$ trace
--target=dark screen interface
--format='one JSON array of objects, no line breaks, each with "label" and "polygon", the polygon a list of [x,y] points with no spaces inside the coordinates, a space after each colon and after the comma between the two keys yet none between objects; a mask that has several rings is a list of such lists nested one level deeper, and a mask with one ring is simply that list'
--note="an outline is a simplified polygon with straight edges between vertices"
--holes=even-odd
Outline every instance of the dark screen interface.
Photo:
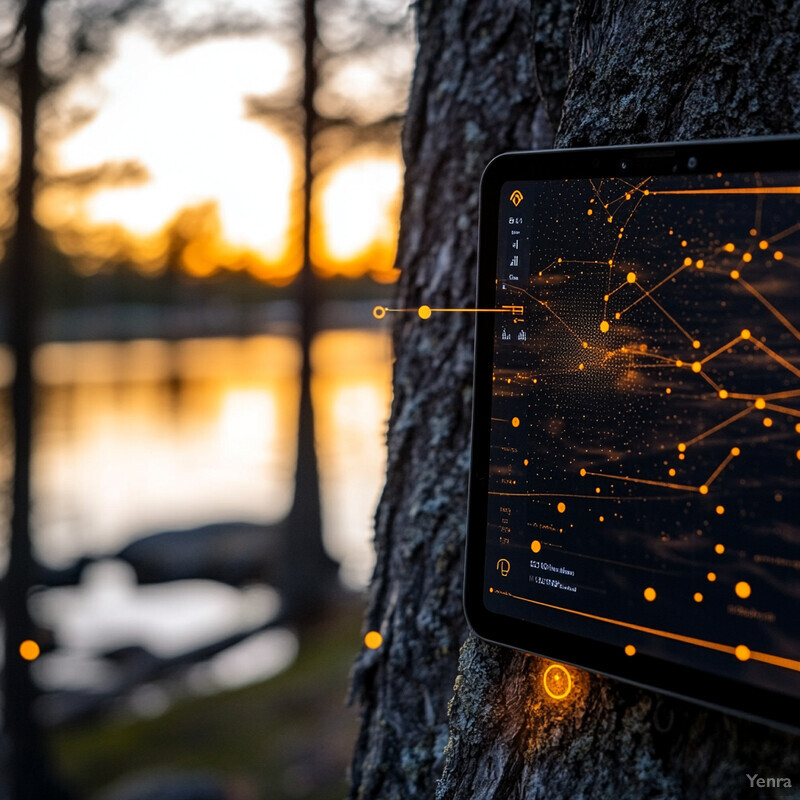
[{"label": "dark screen interface", "polygon": [[632,657],[645,654],[800,697],[800,177],[794,172],[508,182],[501,188],[497,272],[495,323],[486,569],[483,600],[489,610],[611,644]]}]

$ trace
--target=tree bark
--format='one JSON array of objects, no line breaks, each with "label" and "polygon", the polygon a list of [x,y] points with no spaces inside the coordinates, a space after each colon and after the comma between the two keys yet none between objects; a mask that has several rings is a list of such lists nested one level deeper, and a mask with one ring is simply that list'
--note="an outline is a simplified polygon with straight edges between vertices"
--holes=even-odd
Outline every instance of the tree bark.
[{"label": "tree bark", "polygon": [[[800,778],[797,738],[578,670],[569,704],[554,703],[540,690],[544,660],[487,644],[467,635],[460,602],[471,381],[472,325],[471,315],[442,314],[424,322],[412,315],[399,318],[395,328],[395,396],[390,425],[387,482],[376,519],[377,562],[365,627],[383,633],[383,647],[361,654],[354,669],[353,692],[361,707],[362,727],[353,762],[351,798],[504,798],[694,798],[755,796],[746,773]],[[503,4],[479,0],[430,0],[417,5],[420,46],[404,139],[407,170],[398,265],[402,270],[397,306],[466,307],[473,303],[478,181],[483,166],[499,151],[547,146],[554,127],[558,147],[790,132],[800,129],[800,8],[787,2],[770,3],[631,0]]]}]

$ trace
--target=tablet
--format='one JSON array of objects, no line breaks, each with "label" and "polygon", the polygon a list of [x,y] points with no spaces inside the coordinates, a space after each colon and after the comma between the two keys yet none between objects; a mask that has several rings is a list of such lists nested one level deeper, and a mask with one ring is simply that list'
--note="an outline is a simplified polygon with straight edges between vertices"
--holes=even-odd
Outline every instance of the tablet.
[{"label": "tablet", "polygon": [[464,601],[470,627],[485,639],[797,731],[800,720],[800,137],[503,154],[487,165],[481,184],[472,449]]}]

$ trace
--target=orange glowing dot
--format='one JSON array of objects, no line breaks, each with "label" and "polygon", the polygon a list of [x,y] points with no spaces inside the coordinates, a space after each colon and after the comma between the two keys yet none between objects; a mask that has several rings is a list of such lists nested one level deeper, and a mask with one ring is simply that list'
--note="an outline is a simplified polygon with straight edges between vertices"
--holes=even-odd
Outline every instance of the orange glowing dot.
[{"label": "orange glowing dot", "polygon": [[632,271],[627,274],[626,279],[628,283],[635,283],[636,279],[636,274]]},{"label": "orange glowing dot", "polygon": [[696,361],[692,363],[691,368],[693,372],[697,373],[701,372],[702,368],[702,366],[701,362],[697,361]]},{"label": "orange glowing dot", "polygon": [[564,502],[559,502],[557,505],[557,509],[559,513],[564,513],[566,509],[566,506]]},{"label": "orange glowing dot", "polygon": [[679,359],[677,359],[675,363],[675,366],[679,368],[683,366],[683,361]]},{"label": "orange glowing dot", "polygon": [[730,453],[731,451],[731,455],[735,456],[735,457],[740,455],[741,451],[739,447],[732,447]]},{"label": "orange glowing dot", "polygon": [[776,261],[777,260],[782,260],[784,256],[783,252],[779,250],[776,250],[773,255]]},{"label": "orange glowing dot", "polygon": [[770,417],[765,417],[762,421],[764,426],[767,427],[771,427],[773,423],[773,421]]},{"label": "orange glowing dot", "polygon": [[[757,229],[755,228],[751,228],[749,231],[750,236],[756,236],[757,234]],[[720,176],[719,174],[718,177]]]},{"label": "orange glowing dot", "polygon": [[670,468],[668,472],[668,473],[670,477],[674,477],[676,475],[676,471],[674,468]]},{"label": "orange glowing dot", "polygon": [[600,522],[604,522],[605,518],[602,515],[598,518]]},{"label": "orange glowing dot", "polygon": [[732,252],[736,249],[735,248],[734,244],[729,242],[724,245],[723,249],[728,252]]},{"label": "orange glowing dot", "polygon": [[722,555],[725,551],[725,547],[721,543],[717,543],[714,548],[716,553]]},{"label": "orange glowing dot", "polygon": [[379,305],[374,307],[373,312],[372,312],[375,319],[383,319],[386,315],[387,309],[384,307]]},{"label": "orange glowing dot", "polygon": [[580,363],[578,367],[579,370],[583,370],[584,368],[584,364],[582,363]]},{"label": "orange glowing dot", "polygon": [[605,332],[604,333],[608,331],[610,326],[608,322],[609,321],[603,320],[600,324],[600,328],[601,332]]},{"label": "orange glowing dot", "polygon": [[712,572],[708,572],[706,577],[709,582],[715,582],[717,578],[716,573]]},{"label": "orange glowing dot", "polygon": [[732,270],[730,273],[730,277],[735,280],[738,280],[740,277],[740,272],[737,270]]},{"label": "orange glowing dot", "polygon": [[703,601],[703,594],[700,592],[695,592],[693,596],[693,598],[695,602],[699,603]]},{"label": "orange glowing dot", "polygon": [[422,320],[426,320],[430,318],[431,314],[431,308],[426,305],[422,305],[418,310],[418,315]]},{"label": "orange glowing dot", "polygon": [[735,649],[735,655],[738,660],[742,661],[746,661],[750,659],[751,653],[750,649],[744,645],[738,645]]},{"label": "orange glowing dot", "polygon": [[684,453],[680,453],[678,456],[678,457],[680,460],[684,460],[685,459],[685,455]]},{"label": "orange glowing dot", "polygon": [[751,332],[747,329],[743,329],[740,334],[741,338],[747,340],[751,337]]},{"label": "orange glowing dot", "polygon": [[529,460],[528,459],[524,459],[523,462],[524,466],[528,466],[529,462]]},{"label": "orange glowing dot", "polygon": [[799,423],[795,425],[795,431],[798,433],[800,433],[800,423]]},{"label": "orange glowing dot", "polygon": [[645,195],[649,195],[650,193],[648,189],[645,189],[643,193]]},{"label": "orange glowing dot", "polygon": [[584,341],[582,343],[582,347],[584,348],[588,348],[588,342]]},{"label": "orange glowing dot", "polygon": [[701,342],[698,340],[694,340],[692,344],[693,348],[695,349],[699,349],[701,346]]},{"label": "orange glowing dot", "polygon": [[678,447],[679,452],[685,452],[686,450],[686,444],[684,443],[680,443],[679,442]]},{"label": "orange glowing dot", "polygon": [[587,215],[591,215],[593,214],[593,210],[591,208],[587,210]]},{"label": "orange glowing dot", "polygon": [[728,391],[724,389],[719,390],[719,397],[722,399],[727,399],[729,395]]},{"label": "orange glowing dot", "polygon": [[760,397],[754,401],[754,405],[756,409],[763,410],[766,406],[766,402],[764,398]]},{"label": "orange glowing dot", "polygon": [[687,245],[687,241],[686,240],[682,240],[681,242],[681,246],[684,247],[688,246]]},{"label": "orange glowing dot", "polygon": [[617,320],[621,318],[621,316],[620,312],[616,312],[615,315],[615,319],[617,319]]},{"label": "orange glowing dot", "polygon": [[692,260],[689,256],[684,259],[683,266],[689,266],[692,264]]},{"label": "orange glowing dot", "polygon": [[520,419],[516,416],[512,418],[511,423],[514,428],[519,427],[520,423]]},{"label": "orange glowing dot", "polygon": [[543,685],[546,692],[551,698],[559,700],[568,696],[572,687],[572,679],[570,674],[566,668],[559,664],[551,664],[545,671],[543,677]]},{"label": "orange glowing dot", "polygon": [[[718,515],[722,515],[725,513],[725,509],[723,505],[717,505],[715,509],[715,510]],[[723,547],[720,545],[718,545],[718,547]],[[722,552],[720,551],[718,550],[718,552]]]},{"label": "orange glowing dot", "polygon": [[586,475],[586,471],[585,468],[581,468],[579,473],[581,476],[585,476]]},{"label": "orange glowing dot", "polygon": [[643,593],[645,598],[649,603],[655,600],[657,595],[656,590],[652,587],[646,587]]},{"label": "orange glowing dot", "polygon": [[742,258],[743,262],[748,263],[752,260],[752,254],[748,252],[747,252],[742,255]]},{"label": "orange glowing dot", "polygon": [[41,651],[39,645],[34,641],[29,639],[22,642],[19,647],[20,656],[27,661],[35,661],[39,656]]},{"label": "orange glowing dot", "polygon": [[532,552],[536,553],[540,552],[542,548],[542,543],[538,540],[534,540],[531,544],[531,548]]},{"label": "orange glowing dot", "polygon": [[608,266],[613,266],[613,259],[609,259],[608,264],[610,265]]},{"label": "orange glowing dot", "polygon": [[672,391],[670,387],[667,387],[665,391],[667,395],[668,394],[671,394]]},{"label": "orange glowing dot", "polygon": [[608,302],[609,298],[609,295],[607,294],[605,295],[604,296],[604,302]]},{"label": "orange glowing dot", "polygon": [[701,485],[698,490],[700,494],[704,495],[708,494],[709,490],[708,486],[706,485]]},{"label": "orange glowing dot", "polygon": [[383,636],[377,631],[372,630],[367,633],[364,638],[364,644],[369,649],[376,650],[383,644]]},{"label": "orange glowing dot", "polygon": [[696,263],[696,267],[699,269],[703,269],[704,267],[704,260],[702,259],[698,259]]},{"label": "orange glowing dot", "polygon": [[735,592],[738,597],[742,599],[747,599],[751,594],[751,586],[745,581],[738,581],[735,586]]},{"label": "orange glowing dot", "polygon": [[768,248],[769,244],[767,240],[761,240],[759,243],[759,249],[764,250]]},{"label": "orange glowing dot", "polygon": [[628,200],[632,199],[631,198],[631,194],[630,193],[626,193],[625,195],[625,199]]},{"label": "orange glowing dot", "polygon": [[624,651],[627,656],[631,656],[635,655],[636,651],[636,650],[635,646],[629,644],[625,646]]}]

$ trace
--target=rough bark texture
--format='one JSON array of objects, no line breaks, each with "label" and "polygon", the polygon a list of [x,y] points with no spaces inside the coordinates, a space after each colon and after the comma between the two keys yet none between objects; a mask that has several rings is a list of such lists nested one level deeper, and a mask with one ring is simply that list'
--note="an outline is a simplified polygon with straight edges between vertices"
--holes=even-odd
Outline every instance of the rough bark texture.
[{"label": "rough bark texture", "polygon": [[[755,797],[745,773],[800,778],[797,738],[579,671],[568,703],[549,701],[540,689],[544,662],[467,637],[460,604],[471,377],[472,325],[471,315],[442,314],[423,322],[413,315],[401,318],[395,329],[395,398],[390,427],[388,480],[377,518],[377,564],[365,628],[382,632],[384,647],[363,653],[356,665],[353,687],[361,705],[363,725],[354,760],[352,798],[504,798]],[[568,3],[498,4],[483,0],[423,2],[417,7],[420,48],[405,136],[406,190],[398,265],[403,269],[398,306],[464,307],[473,302],[478,177],[487,160],[504,150],[546,146],[555,126],[560,147],[783,132],[800,128],[800,11],[789,3],[712,2],[637,0]]]}]

